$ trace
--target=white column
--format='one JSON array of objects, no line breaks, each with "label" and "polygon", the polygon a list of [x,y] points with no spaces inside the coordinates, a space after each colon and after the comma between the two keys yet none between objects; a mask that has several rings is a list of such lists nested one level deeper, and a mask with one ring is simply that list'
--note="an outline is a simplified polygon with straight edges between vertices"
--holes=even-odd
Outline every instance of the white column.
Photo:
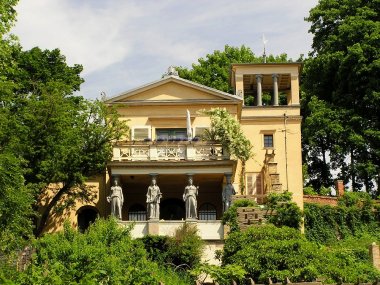
[{"label": "white column", "polygon": [[258,74],[257,76],[256,74],[257,86],[257,106],[262,106],[262,75]]},{"label": "white column", "polygon": [[278,74],[274,74],[272,75],[273,81],[273,96],[274,94],[273,103],[274,106],[278,106],[279,104],[278,86],[278,76],[279,78]]}]

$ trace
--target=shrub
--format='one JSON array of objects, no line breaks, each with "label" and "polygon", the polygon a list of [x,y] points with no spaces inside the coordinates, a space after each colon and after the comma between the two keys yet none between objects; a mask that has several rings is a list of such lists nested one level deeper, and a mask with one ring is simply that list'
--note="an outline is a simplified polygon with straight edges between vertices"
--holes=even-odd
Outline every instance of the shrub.
[{"label": "shrub", "polygon": [[155,261],[163,263],[167,262],[168,258],[169,244],[170,237],[169,236],[147,235],[139,239],[142,241],[142,242],[146,251],[147,251],[149,259]]},{"label": "shrub", "polygon": [[36,241],[35,245],[36,253],[33,257],[32,262],[23,276],[17,280],[18,284],[157,284],[164,279],[170,280],[164,284],[186,284],[178,278],[170,277],[173,273],[165,270],[147,259],[147,254],[141,243],[131,238],[129,228],[121,228],[114,219],[109,220],[99,220],[91,226],[88,231],[82,234],[72,229],[67,224],[64,231],[56,234],[48,234]]},{"label": "shrub", "polygon": [[285,192],[280,194],[274,193],[268,195],[266,206],[269,208],[267,209],[274,211],[275,214],[268,217],[268,221],[273,224],[279,227],[286,226],[297,229],[301,229],[300,228],[302,221],[302,212],[296,203],[292,202],[292,193],[288,192]]},{"label": "shrub", "polygon": [[363,253],[359,251],[356,253],[350,250],[334,249],[328,248],[309,241],[298,230],[286,227],[279,228],[272,225],[265,225],[258,227],[252,227],[243,232],[235,232],[230,234],[226,240],[222,255],[222,265],[239,265],[248,273],[246,274],[257,282],[264,283],[269,277],[276,281],[283,281],[287,277],[294,281],[311,281],[317,278],[323,278],[328,282],[338,282],[341,278],[346,282],[356,282],[359,277],[362,282],[373,281],[380,277],[380,273],[363,257]]},{"label": "shrub", "polygon": [[190,269],[200,264],[204,243],[198,234],[196,226],[189,223],[185,223],[177,229],[173,237],[165,236],[148,235],[140,239],[142,241],[150,259],[168,265],[172,265],[176,268]]},{"label": "shrub", "polygon": [[185,223],[175,231],[174,237],[168,240],[168,250],[167,261],[177,266],[182,266],[184,265],[189,268],[192,268],[200,264],[204,245],[203,241],[198,234],[196,226],[190,223]]},{"label": "shrub", "polygon": [[229,264],[225,266],[221,266],[205,264],[203,264],[196,268],[191,271],[191,275],[194,276],[194,279],[198,279],[199,276],[203,276],[208,277],[217,282],[221,285],[227,285],[232,284],[232,280],[238,281],[242,281],[246,275],[246,271],[240,266],[235,264]]}]

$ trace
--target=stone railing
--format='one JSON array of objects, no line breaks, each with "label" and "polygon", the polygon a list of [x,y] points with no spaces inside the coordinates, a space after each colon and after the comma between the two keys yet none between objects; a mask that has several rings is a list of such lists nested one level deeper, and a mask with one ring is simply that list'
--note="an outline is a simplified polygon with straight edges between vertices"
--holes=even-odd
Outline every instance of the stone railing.
[{"label": "stone railing", "polygon": [[172,160],[176,161],[181,160],[200,161],[205,160],[228,160],[230,157],[226,150],[222,146],[221,144],[212,142],[125,142],[123,143],[116,143],[113,148],[113,156],[112,161],[168,161]]}]

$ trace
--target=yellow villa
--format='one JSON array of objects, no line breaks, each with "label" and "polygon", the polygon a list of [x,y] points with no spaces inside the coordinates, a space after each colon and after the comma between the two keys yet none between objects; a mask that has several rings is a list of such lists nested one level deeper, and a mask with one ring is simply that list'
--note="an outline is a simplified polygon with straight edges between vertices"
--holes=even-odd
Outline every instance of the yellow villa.
[{"label": "yellow villa", "polygon": [[[201,237],[208,241],[221,242],[224,237],[224,229],[221,220],[224,208],[225,198],[222,193],[230,180],[236,192],[235,196],[244,195],[261,202],[263,197],[270,192],[292,191],[294,201],[303,209],[303,192],[301,146],[301,122],[299,98],[299,78],[301,63],[290,63],[278,64],[264,63],[262,64],[235,64],[231,66],[230,83],[235,91],[233,95],[180,78],[174,68],[169,68],[168,72],[160,79],[106,100],[106,104],[117,107],[121,120],[127,120],[131,130],[130,138],[114,143],[113,156],[104,174],[89,182],[94,187],[96,194],[93,202],[85,204],[78,202],[74,210],[66,213],[76,228],[84,229],[96,216],[107,217],[112,213],[119,217],[121,224],[135,223],[132,233],[136,238],[149,234],[171,234],[178,226],[187,221],[197,224]],[[246,164],[246,172],[244,193],[240,193],[240,184],[241,164],[230,156],[219,142],[201,140],[202,135],[206,129],[210,128],[210,118],[201,111],[212,108],[225,108],[240,124],[245,135],[252,142],[254,155]],[[56,214],[50,219],[48,227],[50,231],[57,229],[57,218]],[[113,204],[113,197],[118,190],[122,197],[121,202]],[[192,197],[189,203],[193,208],[188,214],[187,196]],[[151,199],[151,192],[158,193],[154,204]],[[244,102],[250,102],[246,99],[251,97],[250,106],[245,106]]]}]

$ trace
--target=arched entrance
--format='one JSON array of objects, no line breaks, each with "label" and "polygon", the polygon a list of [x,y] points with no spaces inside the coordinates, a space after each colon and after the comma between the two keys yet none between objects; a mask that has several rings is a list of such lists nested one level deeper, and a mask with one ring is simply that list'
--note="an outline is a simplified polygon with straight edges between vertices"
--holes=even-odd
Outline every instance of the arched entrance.
[{"label": "arched entrance", "polygon": [[180,220],[185,219],[185,204],[182,200],[173,198],[169,198],[162,201],[160,207],[160,219],[169,220]]},{"label": "arched entrance", "polygon": [[77,212],[77,218],[78,226],[78,230],[83,233],[90,225],[91,223],[95,222],[95,221],[98,216],[98,212],[96,208],[92,206],[83,206],[85,207],[81,207]]}]

